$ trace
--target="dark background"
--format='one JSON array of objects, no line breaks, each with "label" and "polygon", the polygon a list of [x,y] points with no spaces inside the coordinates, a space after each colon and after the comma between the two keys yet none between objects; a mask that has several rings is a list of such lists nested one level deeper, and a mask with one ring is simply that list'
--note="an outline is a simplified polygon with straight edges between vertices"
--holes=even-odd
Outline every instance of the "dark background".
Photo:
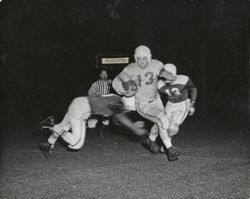
[{"label": "dark background", "polygon": [[[243,0],[196,0],[192,1],[184,0],[129,0],[117,1],[118,7],[114,17],[110,16],[106,6],[114,6],[116,1],[101,0],[4,0],[0,3],[1,21],[1,71],[1,104],[2,116],[10,121],[28,119],[40,120],[51,114],[61,117],[70,102],[75,96],[86,95],[90,84],[97,79],[100,69],[96,68],[95,58],[96,54],[115,55],[129,55],[133,54],[135,47],[141,44],[149,46],[154,58],[158,59],[165,63],[170,62],[177,65],[178,73],[190,76],[198,88],[199,93],[196,117],[203,119],[225,118],[229,117],[242,118],[248,118],[249,70],[248,60],[249,30],[249,1]],[[112,79],[122,68],[108,70]]]}]

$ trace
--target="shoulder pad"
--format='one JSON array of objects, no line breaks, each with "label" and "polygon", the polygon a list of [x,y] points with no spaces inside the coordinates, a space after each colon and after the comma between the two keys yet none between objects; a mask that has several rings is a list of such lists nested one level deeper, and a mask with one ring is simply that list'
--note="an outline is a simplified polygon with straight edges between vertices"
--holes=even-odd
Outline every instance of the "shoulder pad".
[{"label": "shoulder pad", "polygon": [[175,82],[174,83],[174,84],[178,84],[185,85],[188,81],[189,79],[190,78],[184,75],[177,75],[177,78]]}]

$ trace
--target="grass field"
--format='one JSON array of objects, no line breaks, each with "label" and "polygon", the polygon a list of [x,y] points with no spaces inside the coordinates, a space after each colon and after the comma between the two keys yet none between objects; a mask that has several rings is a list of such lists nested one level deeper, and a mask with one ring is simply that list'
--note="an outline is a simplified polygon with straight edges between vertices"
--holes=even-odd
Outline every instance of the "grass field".
[{"label": "grass field", "polygon": [[180,159],[174,162],[169,162],[164,154],[154,155],[145,150],[136,139],[121,133],[115,133],[120,129],[107,129],[104,140],[100,140],[95,134],[79,152],[69,152],[62,143],[57,143],[51,159],[45,159],[37,146],[43,137],[39,131],[34,130],[34,124],[21,124],[9,127],[2,131],[1,160],[1,174],[0,199],[22,198],[26,199],[31,198],[67,198],[71,199],[78,198],[95,199],[99,198],[132,199],[148,198],[157,199],[174,199],[179,198],[192,199],[205,198],[246,199],[250,198],[250,148],[249,133],[244,125],[227,121],[222,122],[210,121],[199,121],[188,119],[173,142],[182,152]]}]

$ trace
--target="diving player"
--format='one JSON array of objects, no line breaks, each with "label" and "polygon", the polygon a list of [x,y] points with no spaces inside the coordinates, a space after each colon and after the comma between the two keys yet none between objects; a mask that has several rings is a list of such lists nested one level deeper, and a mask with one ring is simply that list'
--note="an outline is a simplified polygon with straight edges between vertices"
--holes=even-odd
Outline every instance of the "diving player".
[{"label": "diving player", "polygon": [[[68,109],[68,111],[65,115],[63,119],[60,123],[55,125],[53,124],[49,128],[52,132],[48,140],[41,142],[40,147],[43,152],[44,156],[48,158],[50,157],[55,144],[58,138],[61,137],[64,141],[68,143],[68,147],[71,149],[77,150],[81,149],[84,144],[85,140],[86,132],[86,122],[91,115],[99,115],[108,117],[113,116],[117,121],[125,126],[134,132],[137,136],[142,136],[146,134],[145,130],[139,127],[134,123],[124,114],[125,112],[124,104],[121,97],[113,94],[103,96],[98,96],[78,97],[73,100]],[[49,119],[44,121],[39,125],[43,127],[46,126],[46,123],[50,123],[51,118],[47,118]],[[50,126],[50,124],[47,125]]]}]

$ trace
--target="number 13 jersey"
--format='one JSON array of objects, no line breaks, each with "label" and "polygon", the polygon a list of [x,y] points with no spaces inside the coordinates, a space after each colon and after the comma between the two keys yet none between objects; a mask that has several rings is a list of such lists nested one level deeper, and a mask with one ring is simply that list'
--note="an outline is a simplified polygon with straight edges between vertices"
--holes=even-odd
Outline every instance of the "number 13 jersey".
[{"label": "number 13 jersey", "polygon": [[[188,89],[192,87],[194,87],[194,85],[189,77],[188,77],[184,75],[177,75],[177,79],[173,82],[165,85],[159,88],[159,91],[162,93],[167,94],[167,98],[169,102],[176,103],[181,102],[187,99],[188,97]],[[161,79],[160,81],[162,81]]]},{"label": "number 13 jersey", "polygon": [[158,78],[159,74],[163,67],[163,65],[160,61],[152,59],[146,68],[142,69],[135,63],[132,63],[127,66],[120,74],[123,78],[124,79],[128,80],[132,80],[136,82],[138,87],[138,91],[135,96],[135,100],[138,101],[151,101],[156,99],[158,94],[157,86]]}]

